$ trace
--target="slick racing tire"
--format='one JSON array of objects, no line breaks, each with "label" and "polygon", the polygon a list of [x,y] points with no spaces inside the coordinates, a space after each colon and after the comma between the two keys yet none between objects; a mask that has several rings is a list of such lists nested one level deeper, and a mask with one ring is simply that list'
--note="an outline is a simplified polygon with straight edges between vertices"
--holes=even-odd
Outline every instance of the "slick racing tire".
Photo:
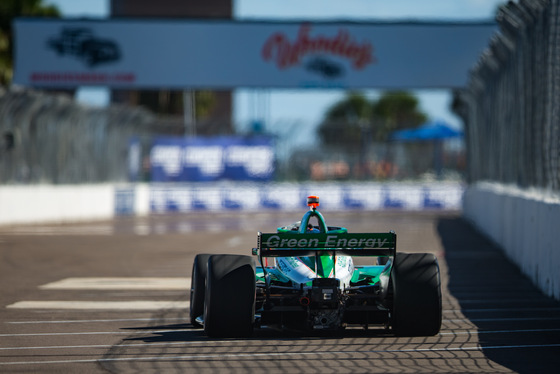
[{"label": "slick racing tire", "polygon": [[440,331],[442,318],[442,311],[441,290],[439,268],[436,257],[432,254],[424,253],[409,254],[405,253],[397,253],[392,271],[393,297],[392,326],[394,333],[399,336],[434,336]]},{"label": "slick racing tire", "polygon": [[204,331],[210,337],[247,337],[252,336],[254,320],[255,296],[255,265],[252,257],[237,255],[212,255],[208,261],[204,316]]},{"label": "slick racing tire", "polygon": [[202,328],[202,325],[196,321],[197,317],[203,316],[204,312],[205,293],[205,289],[207,270],[207,265],[210,254],[198,254],[194,259],[191,278],[190,301],[190,320],[192,325],[197,328]]}]

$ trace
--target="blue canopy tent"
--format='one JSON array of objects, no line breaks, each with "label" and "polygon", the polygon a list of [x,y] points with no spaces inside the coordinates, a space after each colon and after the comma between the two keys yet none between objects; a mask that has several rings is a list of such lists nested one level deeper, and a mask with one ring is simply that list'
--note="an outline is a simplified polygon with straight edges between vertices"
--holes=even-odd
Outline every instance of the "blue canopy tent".
[{"label": "blue canopy tent", "polygon": [[411,129],[407,129],[393,132],[390,137],[391,141],[404,142],[418,142],[429,141],[434,143],[434,168],[438,177],[441,177],[443,152],[442,151],[442,141],[450,139],[457,139],[463,137],[463,132],[452,128],[449,125],[442,121],[432,121],[424,124],[417,128]]},{"label": "blue canopy tent", "polygon": [[435,121],[431,122],[428,122],[415,129],[408,129],[392,132],[390,139],[396,141],[418,141],[441,140],[455,138],[459,138],[463,136],[463,132],[452,128],[444,122],[440,121]]}]

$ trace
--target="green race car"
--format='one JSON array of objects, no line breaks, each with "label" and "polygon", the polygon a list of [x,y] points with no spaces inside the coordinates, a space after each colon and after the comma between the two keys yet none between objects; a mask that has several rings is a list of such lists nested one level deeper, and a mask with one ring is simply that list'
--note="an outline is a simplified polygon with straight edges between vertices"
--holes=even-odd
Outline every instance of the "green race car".
[{"label": "green race car", "polygon": [[[440,331],[442,312],[439,266],[434,255],[426,253],[396,253],[396,233],[348,233],[346,228],[327,225],[323,216],[317,209],[320,200],[315,196],[308,196],[309,209],[298,223],[278,228],[276,233],[258,233],[257,247],[252,249],[252,255],[258,258],[259,267],[251,256],[223,254],[219,255],[198,254],[193,263],[190,305],[190,319],[194,327],[202,327],[209,337],[246,337],[251,335],[255,328],[270,326],[303,330],[337,331],[349,326],[381,326],[391,330],[398,336],[432,336]],[[367,264],[357,266],[357,257],[362,257]]]}]

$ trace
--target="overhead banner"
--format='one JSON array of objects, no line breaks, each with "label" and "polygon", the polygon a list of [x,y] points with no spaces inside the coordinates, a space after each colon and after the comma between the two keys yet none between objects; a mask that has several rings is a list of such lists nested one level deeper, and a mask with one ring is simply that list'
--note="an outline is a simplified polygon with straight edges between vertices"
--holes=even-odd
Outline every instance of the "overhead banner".
[{"label": "overhead banner", "polygon": [[469,71],[497,29],[494,23],[352,23],[336,22],[302,23],[214,21],[110,20],[105,21],[77,20],[16,19],[14,23],[15,37],[15,60],[14,83],[28,86],[43,87],[106,86],[118,88],[224,88],[247,87],[288,88],[409,88],[461,87],[466,84]]},{"label": "overhead banner", "polygon": [[245,181],[270,181],[274,175],[274,152],[272,139],[265,137],[220,137],[198,138],[160,137],[155,140],[150,153],[150,159],[152,182],[202,182],[222,180]]}]

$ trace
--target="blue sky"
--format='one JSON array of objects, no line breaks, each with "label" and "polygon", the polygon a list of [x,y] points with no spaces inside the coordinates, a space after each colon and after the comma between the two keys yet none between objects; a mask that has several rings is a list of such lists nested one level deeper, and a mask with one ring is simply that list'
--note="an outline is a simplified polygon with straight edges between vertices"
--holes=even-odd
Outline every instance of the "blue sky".
[{"label": "blue sky", "polygon": [[[492,20],[496,9],[504,0],[327,0],[234,0],[234,17],[240,20],[265,19],[288,20],[352,20],[361,21],[413,19],[422,20]],[[246,130],[253,119],[264,120],[267,131],[282,133],[290,127],[304,127],[310,135],[329,106],[344,97],[344,91],[306,90],[237,90],[234,99],[234,120],[241,131]],[[462,126],[460,120],[448,109],[452,94],[447,90],[412,90],[419,97],[421,108],[433,119],[441,119],[456,127]],[[109,17],[109,0],[45,0],[45,3],[56,4],[65,17]],[[104,105],[107,101],[106,90],[102,88],[79,90],[77,99],[93,105]],[[369,97],[377,97],[381,92],[374,90],[366,92]]]},{"label": "blue sky", "polygon": [[[235,17],[239,19],[247,18],[306,19],[351,19],[362,20],[414,18],[423,19],[491,19],[498,4],[504,3],[504,0],[395,0],[391,1],[383,0],[234,0],[234,9]],[[44,2],[57,5],[66,17],[80,17],[84,16],[107,17],[109,13],[109,0],[44,0]]]}]

